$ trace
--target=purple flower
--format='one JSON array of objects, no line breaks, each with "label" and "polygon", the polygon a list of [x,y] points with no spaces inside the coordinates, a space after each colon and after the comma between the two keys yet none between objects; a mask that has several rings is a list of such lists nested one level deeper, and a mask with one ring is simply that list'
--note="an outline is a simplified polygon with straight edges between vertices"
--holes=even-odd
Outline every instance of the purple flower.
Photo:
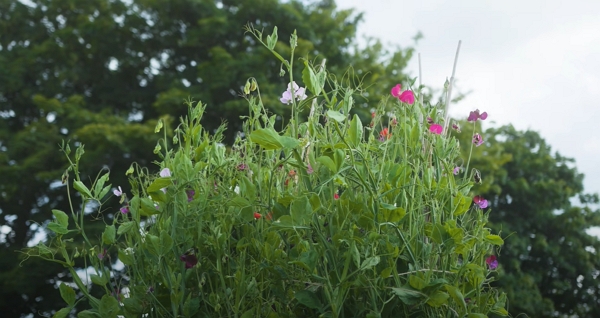
[{"label": "purple flower", "polygon": [[180,256],[180,260],[185,263],[185,269],[189,269],[195,266],[198,262],[198,260],[195,254],[197,250],[195,248],[191,248],[182,255]]},{"label": "purple flower", "polygon": [[459,175],[458,174],[460,171],[461,170],[459,166],[456,166],[453,170],[453,174],[455,175]]},{"label": "purple flower", "polygon": [[473,141],[472,139],[473,145],[474,143],[476,147],[481,146],[479,145],[483,144],[483,139],[481,135],[477,133],[473,136]]},{"label": "purple flower", "polygon": [[486,262],[490,270],[493,270],[497,268],[498,266],[498,262],[496,256],[492,255],[487,258],[486,257]]},{"label": "purple flower", "polygon": [[477,108],[475,111],[471,111],[468,118],[468,121],[471,122],[477,121],[479,119],[484,120],[486,119],[488,115],[487,112],[484,112],[480,114],[480,112]]},{"label": "purple flower", "polygon": [[160,171],[160,176],[163,177],[169,177],[171,176],[171,172],[169,168],[165,168]]},{"label": "purple flower", "polygon": [[434,124],[434,122],[432,118],[431,117],[427,117],[427,119],[426,119],[428,124],[430,125]]},{"label": "purple flower", "polygon": [[484,209],[488,207],[488,201],[482,197],[480,196],[476,196],[473,198],[473,202],[477,205],[482,209]]},{"label": "purple flower", "polygon": [[125,214],[129,213],[129,208],[128,206],[124,206],[120,208],[120,212],[123,214]]},{"label": "purple flower", "polygon": [[107,254],[107,250],[108,249],[104,248],[102,253],[101,253],[97,255],[98,259],[102,261]]},{"label": "purple flower", "polygon": [[[307,96],[305,92],[305,88],[301,87],[298,86],[295,82],[295,81],[289,84],[287,90],[283,92],[282,96],[280,99],[281,102],[288,105],[291,104],[294,98],[298,101],[299,101],[303,100],[307,98]],[[293,97],[292,94],[292,86],[294,91],[294,95]]]},{"label": "purple flower", "polygon": [[244,163],[242,163],[238,165],[237,168],[238,171],[243,171],[247,169],[249,167]]},{"label": "purple flower", "polygon": [[191,202],[192,201],[195,194],[195,190],[191,189],[187,190],[186,189],[187,199],[188,197],[188,202]]},{"label": "purple flower", "polygon": [[452,123],[452,128],[458,133],[460,133],[461,132],[460,127],[458,124],[454,123],[453,125]]},{"label": "purple flower", "polygon": [[120,186],[119,186],[117,190],[116,188],[113,192],[115,196],[119,197],[123,195],[123,192]]}]

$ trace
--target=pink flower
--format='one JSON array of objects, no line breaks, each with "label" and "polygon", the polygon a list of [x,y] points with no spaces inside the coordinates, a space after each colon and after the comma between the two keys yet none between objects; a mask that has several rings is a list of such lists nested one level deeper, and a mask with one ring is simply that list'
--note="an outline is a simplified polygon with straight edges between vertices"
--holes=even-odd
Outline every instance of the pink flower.
[{"label": "pink flower", "polygon": [[460,168],[461,167],[457,166],[453,169],[453,174],[456,175],[458,175],[459,171],[460,173]]},{"label": "pink flower", "polygon": [[307,173],[310,174],[312,174],[314,171],[310,163],[308,163],[307,169]]},{"label": "pink flower", "polygon": [[340,197],[338,193],[335,193],[334,195],[334,199],[337,200],[340,198]]},{"label": "pink flower", "polygon": [[[305,88],[301,87],[300,87],[294,82],[293,82],[289,84],[287,90],[283,92],[282,96],[280,99],[281,102],[288,105],[291,104],[294,98],[298,101],[299,101],[303,100],[307,98],[307,96],[305,92]],[[294,95],[293,97],[292,94],[292,86],[294,91]]]},{"label": "pink flower", "polygon": [[490,270],[493,270],[497,268],[498,266],[498,262],[496,256],[492,255],[487,258],[486,257],[486,262]]},{"label": "pink flower", "polygon": [[438,124],[432,124],[429,128],[430,132],[434,133],[432,134],[436,134],[440,135],[442,133],[443,129],[444,128],[440,125]]},{"label": "pink flower", "polygon": [[237,168],[238,171],[243,171],[247,169],[249,167],[244,163],[242,163],[238,165]]},{"label": "pink flower", "polygon": [[487,112],[480,113],[479,109],[474,110],[476,111],[471,111],[468,118],[468,121],[471,122],[477,121],[479,119],[484,120],[486,119],[488,115]]},{"label": "pink flower", "polygon": [[120,208],[120,212],[123,214],[125,214],[129,213],[129,208],[128,206],[124,206]]},{"label": "pink flower", "polygon": [[482,209],[487,208],[488,206],[488,201],[482,197],[480,196],[476,196],[473,198],[473,202],[477,205]]},{"label": "pink flower", "polygon": [[402,102],[407,103],[412,105],[413,104],[415,99],[414,94],[411,90],[402,91],[401,84],[398,84],[392,88],[391,91],[391,95],[397,98]]},{"label": "pink flower", "polygon": [[481,135],[477,133],[473,136],[473,141],[472,139],[473,145],[474,143],[476,147],[481,146],[479,145],[483,144],[483,139]]},{"label": "pink flower", "polygon": [[113,192],[115,196],[119,197],[123,195],[123,192],[120,186],[119,186],[117,190],[116,188]]}]

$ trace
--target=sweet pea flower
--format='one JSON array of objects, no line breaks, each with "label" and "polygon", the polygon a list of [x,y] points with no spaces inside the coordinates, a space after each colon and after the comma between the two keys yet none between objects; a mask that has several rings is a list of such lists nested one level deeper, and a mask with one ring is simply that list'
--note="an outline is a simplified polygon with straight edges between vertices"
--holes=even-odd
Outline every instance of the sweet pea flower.
[{"label": "sweet pea flower", "polygon": [[[292,103],[294,97],[298,102],[307,98],[304,87],[300,87],[294,82],[288,84],[288,86],[287,90],[283,92],[282,96],[280,99],[281,102],[288,105]],[[293,97],[292,94],[292,86],[294,91],[294,95]]]},{"label": "sweet pea flower", "polygon": [[481,135],[477,133],[473,136],[473,141],[472,139],[473,145],[474,143],[476,147],[481,146],[479,145],[483,144],[483,139]]},{"label": "sweet pea flower", "polygon": [[383,141],[390,138],[391,136],[387,127],[380,132],[380,136],[379,140],[382,141]]},{"label": "sweet pea flower", "polygon": [[169,177],[171,176],[171,172],[169,168],[165,168],[161,170],[159,174],[160,174],[161,177]]},{"label": "sweet pea flower", "polygon": [[437,124],[432,124],[429,128],[430,132],[432,132],[434,134],[440,135],[442,133],[443,129],[443,127],[441,125]]},{"label": "sweet pea flower", "polygon": [[124,206],[120,208],[120,212],[123,214],[125,214],[129,213],[129,208],[128,206]]},{"label": "sweet pea flower", "polygon": [[195,254],[192,249],[192,251],[189,251],[180,256],[180,260],[183,262],[185,262],[185,268],[188,269],[193,268],[198,262],[198,260]]},{"label": "sweet pea flower", "polygon": [[307,173],[310,174],[314,173],[314,171],[310,163],[308,163],[307,168]]},{"label": "sweet pea flower", "polygon": [[453,174],[456,175],[458,175],[459,171],[460,173],[460,168],[461,167],[457,166],[453,169]]},{"label": "sweet pea flower", "polygon": [[402,91],[401,84],[398,84],[392,88],[391,91],[391,95],[397,98],[402,102],[407,103],[412,105],[413,104],[415,99],[414,94],[412,91],[408,90]]},{"label": "sweet pea flower", "polygon": [[453,122],[452,127],[457,133],[460,133],[461,132],[460,127],[458,124],[454,123]]},{"label": "sweet pea flower", "polygon": [[334,195],[334,199],[337,200],[340,198],[340,197],[338,193],[335,193]]},{"label": "sweet pea flower", "polygon": [[480,196],[476,196],[473,198],[473,202],[477,205],[482,209],[487,208],[488,206],[488,201],[482,197]]},{"label": "sweet pea flower", "polygon": [[116,188],[113,192],[115,196],[119,197],[123,195],[123,192],[120,186],[119,186],[117,190]]},{"label": "sweet pea flower", "polygon": [[190,202],[192,201],[195,194],[195,190],[191,189],[187,190],[186,189],[186,193],[187,197],[189,203]]},{"label": "sweet pea flower", "polygon": [[254,212],[254,218],[256,219],[260,219],[262,216],[260,213],[256,212]]},{"label": "sweet pea flower", "polygon": [[484,120],[486,119],[488,115],[487,112],[480,113],[479,109],[474,110],[476,111],[471,111],[467,120],[470,122],[474,122],[478,120],[479,119]]},{"label": "sweet pea flower", "polygon": [[486,257],[486,262],[490,270],[493,270],[497,268],[498,266],[498,262],[496,256],[492,255],[487,258]]}]

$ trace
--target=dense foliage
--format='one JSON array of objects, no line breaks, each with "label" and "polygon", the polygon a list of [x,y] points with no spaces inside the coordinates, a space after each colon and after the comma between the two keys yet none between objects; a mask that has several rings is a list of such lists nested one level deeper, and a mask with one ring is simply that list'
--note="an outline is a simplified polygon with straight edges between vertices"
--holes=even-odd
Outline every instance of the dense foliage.
[{"label": "dense foliage", "polygon": [[[532,317],[571,316],[591,317],[600,316],[600,305],[598,277],[600,273],[600,240],[586,232],[591,227],[600,226],[600,212],[597,208],[598,194],[585,194],[582,182],[584,177],[574,166],[574,160],[552,152],[551,148],[539,134],[533,131],[519,131],[510,125],[487,129],[483,134],[487,145],[474,150],[471,161],[481,172],[482,184],[475,187],[478,193],[482,193],[489,199],[492,211],[490,215],[491,227],[507,237],[499,259],[501,278],[498,283],[508,295],[510,312],[515,316],[524,313]],[[455,135],[460,138],[464,156],[468,155],[469,132],[472,124],[464,122],[463,133]]]},{"label": "dense foliage", "polygon": [[[158,118],[163,118],[166,126],[186,112],[182,100],[190,96],[207,104],[203,126],[212,133],[224,120],[229,122],[224,141],[231,143],[241,127],[240,115],[247,115],[247,105],[239,94],[248,76],[258,76],[265,105],[289,119],[289,109],[271,101],[278,101],[281,86],[287,81],[279,76],[279,64],[263,50],[257,50],[255,40],[243,33],[243,26],[250,22],[257,28],[272,29],[276,23],[280,31],[288,34],[297,29],[299,34],[296,58],[326,56],[328,69],[342,78],[348,64],[367,85],[376,80],[388,85],[406,80],[401,73],[411,54],[411,49],[386,52],[376,40],[364,51],[354,47],[357,24],[361,17],[348,10],[337,10],[333,0],[304,3],[294,1],[282,3],[276,0],[239,1],[160,0],[108,1],[36,0],[26,1],[0,0],[0,224],[3,233],[0,237],[0,306],[2,313],[13,316],[23,313],[49,312],[58,301],[54,296],[56,274],[69,275],[57,267],[30,260],[20,265],[17,252],[44,231],[39,227],[51,220],[51,209],[68,209],[65,192],[60,183],[62,173],[67,163],[57,149],[62,139],[71,140],[76,146],[84,142],[88,159],[80,167],[83,180],[93,180],[100,168],[109,169],[114,183],[126,184],[125,172],[132,160],[147,166],[153,158],[152,150],[158,138],[152,132]],[[366,109],[376,106],[377,100],[356,99]],[[287,41],[279,41],[276,47],[283,52],[290,50]],[[375,97],[374,88],[367,88],[365,92]]]}]

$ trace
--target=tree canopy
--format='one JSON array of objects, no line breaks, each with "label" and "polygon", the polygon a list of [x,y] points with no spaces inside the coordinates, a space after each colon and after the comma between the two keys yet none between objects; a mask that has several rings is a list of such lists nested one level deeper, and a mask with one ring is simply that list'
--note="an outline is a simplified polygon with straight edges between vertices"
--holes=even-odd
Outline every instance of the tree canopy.
[{"label": "tree canopy", "polygon": [[[592,317],[600,315],[600,304],[598,278],[600,271],[600,240],[586,232],[590,227],[600,226],[600,211],[593,208],[598,202],[598,194],[585,194],[583,186],[583,175],[577,171],[574,160],[556,153],[536,131],[519,131],[510,125],[500,127],[487,129],[483,135],[485,142],[481,147],[473,147],[471,167],[475,166],[481,171],[482,183],[473,190],[490,201],[491,210],[490,217],[491,227],[505,237],[505,243],[498,258],[501,265],[499,284],[509,297],[509,310],[514,316],[523,313],[533,317],[567,316]],[[464,158],[468,157],[471,146],[471,137],[469,133],[473,124],[464,122],[462,134],[454,134],[460,139]]]},{"label": "tree canopy", "polygon": [[[245,101],[238,95],[247,79],[253,75],[260,82],[265,105],[272,111],[283,115],[290,111],[278,100],[289,79],[280,76],[280,66],[245,33],[243,27],[249,24],[269,35],[276,25],[281,35],[296,32],[299,36],[295,63],[300,71],[304,61],[319,63],[326,57],[326,68],[348,83],[362,81],[368,89],[358,93],[357,98],[365,111],[374,106],[383,92],[375,90],[408,80],[403,70],[412,54],[411,48],[388,51],[375,39],[365,48],[356,47],[356,28],[362,17],[351,10],[338,10],[334,1],[299,1],[257,0],[248,1],[172,0],[96,0],[84,1],[62,0],[36,0],[24,1],[0,0],[0,229],[0,276],[2,312],[13,316],[29,313],[50,312],[56,303],[55,282],[62,269],[30,260],[21,265],[16,251],[39,239],[40,228],[52,218],[51,209],[66,209],[67,201],[60,177],[67,165],[57,148],[63,139],[75,144],[85,144],[86,157],[96,159],[81,168],[85,178],[92,179],[101,168],[110,170],[113,184],[127,184],[124,173],[133,161],[146,165],[155,157],[150,151],[157,141],[152,132],[159,116],[168,123],[185,112],[184,99],[192,98],[208,105],[203,121],[206,129],[216,129],[224,120],[229,122],[226,141],[232,142],[241,125],[240,115],[248,113]],[[276,43],[280,51],[290,47],[284,39]]]}]

